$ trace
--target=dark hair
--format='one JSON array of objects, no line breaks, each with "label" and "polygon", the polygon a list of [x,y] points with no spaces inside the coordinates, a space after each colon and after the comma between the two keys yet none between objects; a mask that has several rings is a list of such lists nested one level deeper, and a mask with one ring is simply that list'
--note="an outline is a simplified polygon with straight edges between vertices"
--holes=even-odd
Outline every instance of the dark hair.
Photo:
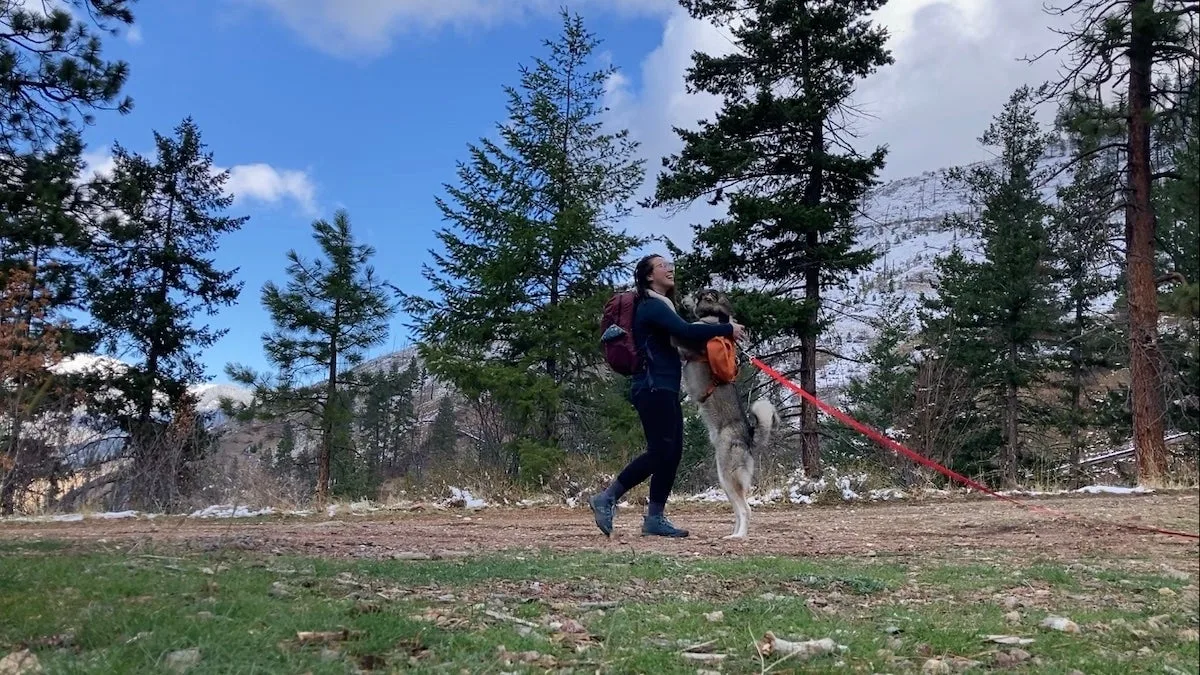
[{"label": "dark hair", "polygon": [[[636,293],[639,300],[644,299],[650,286],[650,277],[653,273],[655,261],[664,257],[659,254],[650,254],[640,259],[635,268],[634,276]],[[674,302],[674,288],[667,296]]]}]

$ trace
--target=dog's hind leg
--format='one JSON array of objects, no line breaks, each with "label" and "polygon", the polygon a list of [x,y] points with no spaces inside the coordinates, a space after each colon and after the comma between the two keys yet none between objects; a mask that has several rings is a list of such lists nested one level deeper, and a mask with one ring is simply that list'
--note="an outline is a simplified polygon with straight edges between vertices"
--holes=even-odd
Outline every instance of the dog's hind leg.
[{"label": "dog's hind leg", "polygon": [[743,539],[747,537],[750,514],[751,510],[747,499],[750,488],[752,473],[752,467],[740,466],[723,472],[718,466],[718,477],[734,511],[734,529],[733,533],[723,538],[727,539]]}]

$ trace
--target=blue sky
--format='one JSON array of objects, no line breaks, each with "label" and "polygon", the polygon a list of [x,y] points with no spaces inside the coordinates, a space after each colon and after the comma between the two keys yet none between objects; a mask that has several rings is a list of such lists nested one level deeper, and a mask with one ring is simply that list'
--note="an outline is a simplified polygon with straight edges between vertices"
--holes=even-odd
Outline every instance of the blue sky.
[{"label": "blue sky", "polygon": [[[258,299],[265,280],[283,280],[284,254],[289,247],[311,255],[310,222],[346,207],[359,237],[377,248],[376,266],[382,275],[406,290],[425,288],[419,270],[442,222],[433,202],[471,142],[490,133],[504,114],[503,85],[516,83],[518,65],[541,53],[541,41],[558,33],[557,5],[539,0],[144,0],[136,4],[136,30],[105,42],[105,54],[131,63],[128,91],[136,104],[128,116],[102,112],[85,134],[92,166],[102,166],[114,139],[134,151],[150,151],[153,129],[166,134],[188,114],[196,120],[217,164],[234,172],[230,187],[238,199],[231,213],[251,216],[242,231],[227,238],[216,259],[222,267],[237,267],[245,287],[239,305],[223,310],[214,323],[230,332],[203,356],[209,375],[219,382],[228,361],[264,368],[260,336],[270,325]],[[893,149],[885,179],[983,158],[975,139],[1015,86],[1047,76],[1047,67],[1015,63],[1014,58],[1046,44],[1045,17],[1010,0],[892,0],[879,17],[892,31],[897,64],[862,87],[862,104],[876,117],[864,121],[864,144],[886,143]],[[661,156],[677,148],[670,125],[689,125],[714,110],[714,102],[683,93],[682,74],[692,50],[723,51],[731,48],[723,32],[691,20],[668,0],[580,0],[573,3],[622,73],[610,91],[611,123],[628,127],[642,145],[652,174]],[[627,226],[640,232],[662,232],[687,243],[688,223],[713,215],[699,211],[665,220],[662,214],[636,212]],[[398,316],[393,337],[377,354],[407,345],[408,336]]]}]

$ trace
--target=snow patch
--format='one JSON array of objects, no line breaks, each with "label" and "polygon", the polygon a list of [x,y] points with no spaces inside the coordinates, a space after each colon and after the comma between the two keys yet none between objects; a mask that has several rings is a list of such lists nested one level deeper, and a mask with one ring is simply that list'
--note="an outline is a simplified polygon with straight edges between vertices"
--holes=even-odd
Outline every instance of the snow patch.
[{"label": "snow patch", "polygon": [[1130,487],[1101,485],[1092,485],[1080,488],[1074,491],[1075,493],[1126,495],[1131,494],[1150,494],[1156,492],[1152,489],[1139,486]]},{"label": "snow patch", "polygon": [[484,508],[488,506],[488,502],[475,496],[467,490],[456,487],[450,487],[451,496],[442,502],[442,506],[476,509]]},{"label": "snow patch", "polygon": [[90,518],[112,520],[132,518],[135,518],[140,515],[138,511],[132,510],[125,510],[127,511],[111,512],[107,512],[91,514]]},{"label": "snow patch", "polygon": [[276,513],[275,509],[267,507],[261,509],[253,510],[245,506],[223,505],[212,505],[193,512],[188,517],[199,518],[239,518],[254,517],[268,515],[272,515]]}]

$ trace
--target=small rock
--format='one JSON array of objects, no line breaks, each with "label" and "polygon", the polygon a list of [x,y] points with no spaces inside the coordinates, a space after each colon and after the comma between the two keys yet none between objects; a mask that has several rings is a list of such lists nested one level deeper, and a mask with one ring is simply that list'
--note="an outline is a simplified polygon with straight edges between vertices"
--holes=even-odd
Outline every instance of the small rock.
[{"label": "small rock", "polygon": [[887,641],[887,647],[894,652],[898,652],[903,646],[903,642],[901,639],[894,637],[890,637]]},{"label": "small rock", "polygon": [[717,623],[723,621],[724,617],[723,611],[718,610],[704,614],[704,618],[708,621],[713,623]]},{"label": "small rock", "polygon": [[1080,633],[1080,626],[1068,618],[1056,616],[1048,616],[1041,622],[1040,626],[1046,628],[1069,633]]},{"label": "small rock", "polygon": [[28,650],[20,650],[9,654],[0,660],[0,675],[23,675],[43,672],[41,665],[37,658],[37,656]]},{"label": "small rock", "polygon": [[1166,587],[1161,587],[1163,588],[1158,589],[1158,595],[1165,597],[1174,597],[1178,594],[1170,588]]},{"label": "small rock", "polygon": [[1020,612],[1015,610],[1005,614],[1004,618],[1007,623],[1020,623],[1022,619],[1022,616]]},{"label": "small rock", "polygon": [[994,656],[994,662],[997,667],[1012,667],[1029,660],[1032,657],[1030,653],[1018,648],[1014,648],[1007,651],[999,652]]},{"label": "small rock", "polygon": [[1195,629],[1183,629],[1178,632],[1179,638],[1185,642],[1196,642],[1200,641],[1200,632]]},{"label": "small rock", "polygon": [[1069,671],[1068,670],[1067,675],[1087,675],[1081,671],[1076,669],[1073,669]]},{"label": "small rock", "polygon": [[949,664],[942,660],[934,658],[926,661],[921,668],[924,675],[948,675],[952,672]]},{"label": "small rock", "polygon": [[210,567],[204,567],[200,568],[200,573],[207,575],[215,575],[216,571]]},{"label": "small rock", "polygon": [[279,598],[285,598],[290,596],[291,594],[287,587],[280,582],[277,581],[272,583],[269,591],[269,595]]},{"label": "small rock", "polygon": [[201,653],[198,647],[169,652],[164,659],[164,664],[166,668],[176,673],[183,673],[195,666],[201,661]]},{"label": "small rock", "polygon": [[1005,609],[1012,610],[1022,605],[1023,603],[1020,599],[1014,596],[1006,596],[1002,601],[1002,605]]},{"label": "small rock", "polygon": [[339,651],[325,647],[320,651],[319,658],[322,662],[333,662],[338,660],[342,657]]},{"label": "small rock", "polygon": [[395,560],[406,560],[410,561],[425,560],[429,560],[433,557],[428,553],[411,551],[401,551],[399,552],[393,552],[390,557]]},{"label": "small rock", "polygon": [[893,625],[888,625],[890,626],[885,627],[884,632],[889,635],[894,635],[903,631],[897,626]]}]

